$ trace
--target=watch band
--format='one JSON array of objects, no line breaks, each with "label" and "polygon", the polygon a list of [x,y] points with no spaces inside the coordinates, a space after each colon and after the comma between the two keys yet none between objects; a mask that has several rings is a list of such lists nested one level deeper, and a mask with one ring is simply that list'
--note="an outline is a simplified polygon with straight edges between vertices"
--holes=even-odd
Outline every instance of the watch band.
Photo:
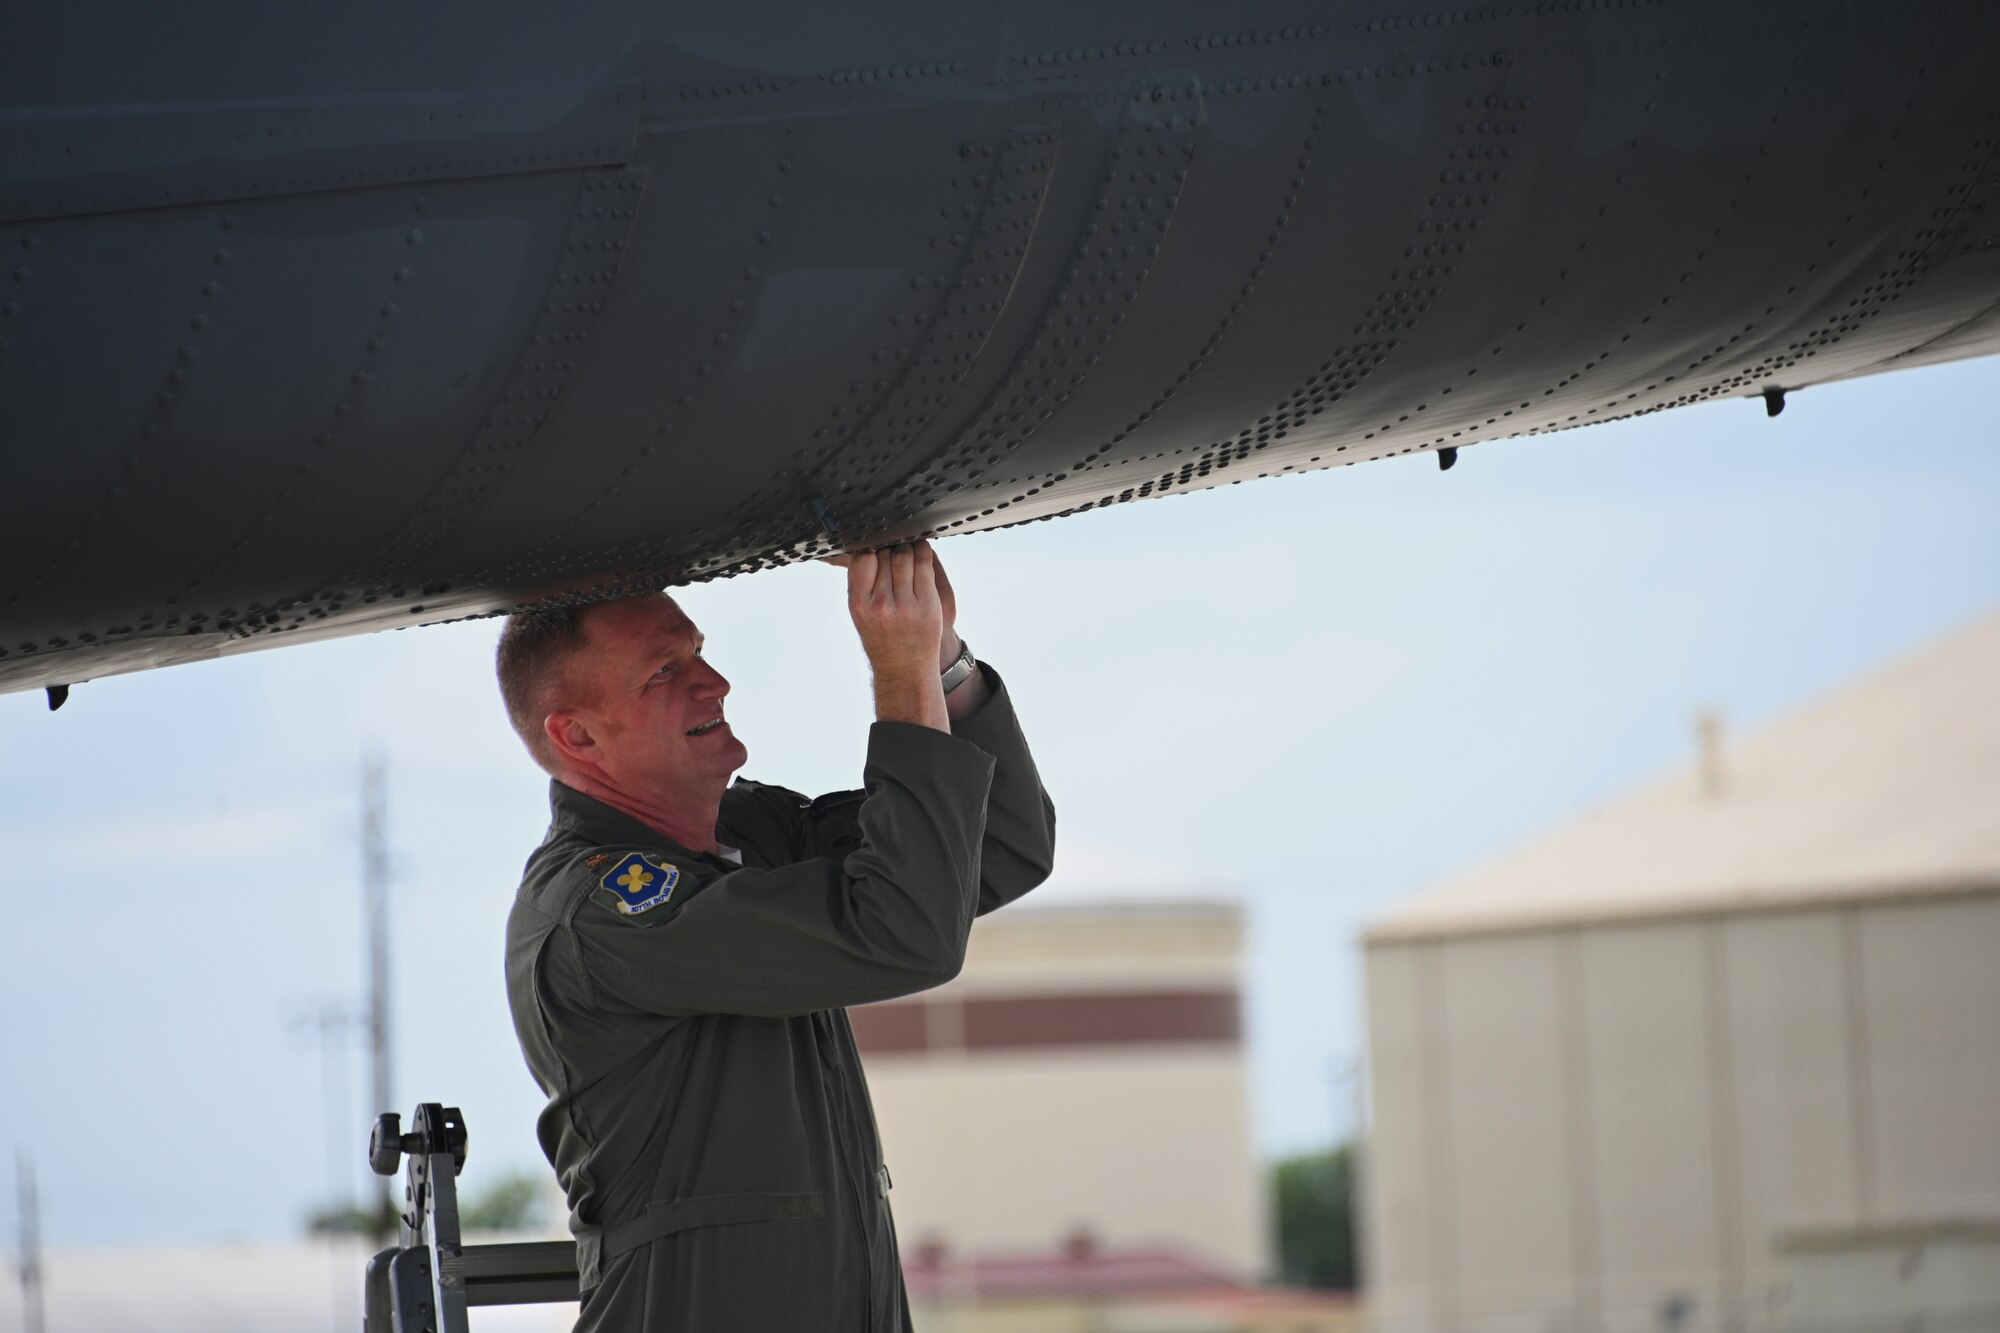
[{"label": "watch band", "polygon": [[968,645],[961,639],[961,651],[957,658],[941,674],[941,682],[944,694],[949,694],[968,679],[977,668],[977,661]]}]

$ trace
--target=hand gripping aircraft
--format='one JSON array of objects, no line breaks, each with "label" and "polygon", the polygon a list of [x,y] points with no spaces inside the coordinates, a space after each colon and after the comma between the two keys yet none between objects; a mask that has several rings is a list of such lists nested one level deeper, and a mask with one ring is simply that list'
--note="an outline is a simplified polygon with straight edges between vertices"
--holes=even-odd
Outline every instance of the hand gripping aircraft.
[{"label": "hand gripping aircraft", "polygon": [[166,5],[38,4],[16,10],[0,55],[0,690],[32,688],[300,640],[699,580],[916,535],[947,535],[1413,451],[1437,452],[1735,395],[1766,402],[1828,380],[2000,351],[2000,7],[1983,0],[1243,0],[1239,4],[760,0],[723,5],[444,0],[386,10],[200,0]]}]

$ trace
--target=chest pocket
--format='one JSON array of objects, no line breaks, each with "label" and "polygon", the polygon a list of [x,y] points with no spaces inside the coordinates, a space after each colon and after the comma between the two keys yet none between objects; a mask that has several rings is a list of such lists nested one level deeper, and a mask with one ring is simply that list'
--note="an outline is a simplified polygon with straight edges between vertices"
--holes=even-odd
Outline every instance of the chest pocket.
[{"label": "chest pocket", "polygon": [[814,799],[809,806],[809,837],[811,841],[810,854],[842,859],[860,847],[862,839],[858,816],[866,793],[853,791],[828,794]]}]

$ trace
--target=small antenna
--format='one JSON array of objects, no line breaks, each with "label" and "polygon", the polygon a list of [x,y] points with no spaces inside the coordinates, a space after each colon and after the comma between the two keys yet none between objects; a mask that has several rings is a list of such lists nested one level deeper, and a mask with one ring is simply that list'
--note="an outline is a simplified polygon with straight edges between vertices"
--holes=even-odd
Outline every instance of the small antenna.
[{"label": "small antenna", "polygon": [[1695,724],[1699,764],[1699,778],[1701,793],[1707,799],[1719,799],[1723,793],[1725,784],[1723,741],[1723,721],[1719,710],[1708,708],[1697,713]]}]

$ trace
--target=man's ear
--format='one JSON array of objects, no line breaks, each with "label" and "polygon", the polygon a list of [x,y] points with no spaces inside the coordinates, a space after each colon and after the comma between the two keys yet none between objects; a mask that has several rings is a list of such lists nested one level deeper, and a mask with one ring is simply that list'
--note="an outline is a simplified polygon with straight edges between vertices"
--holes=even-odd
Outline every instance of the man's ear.
[{"label": "man's ear", "polygon": [[598,743],[585,716],[577,709],[558,709],[547,714],[543,721],[543,730],[553,752],[563,761],[578,768],[593,768],[599,760]]}]

